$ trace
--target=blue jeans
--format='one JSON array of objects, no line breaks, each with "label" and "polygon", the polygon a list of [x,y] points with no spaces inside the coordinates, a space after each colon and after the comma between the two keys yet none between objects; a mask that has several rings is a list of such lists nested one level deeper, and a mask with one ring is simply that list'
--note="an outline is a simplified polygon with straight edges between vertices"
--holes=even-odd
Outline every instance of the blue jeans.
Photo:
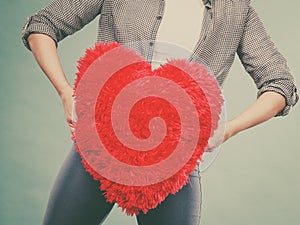
[{"label": "blue jeans", "polygon": [[[46,211],[44,216],[43,225],[97,225],[102,224],[114,205],[113,203],[108,203],[99,188],[99,181],[95,181],[89,173],[83,167],[80,156],[73,145],[71,150],[65,160],[57,176],[50,195]],[[190,182],[186,185],[174,195],[170,195],[160,204],[156,208],[151,210],[146,214],[141,213],[136,216],[138,225],[200,225],[201,204],[202,200],[201,189],[201,179],[198,166],[190,176]]]}]

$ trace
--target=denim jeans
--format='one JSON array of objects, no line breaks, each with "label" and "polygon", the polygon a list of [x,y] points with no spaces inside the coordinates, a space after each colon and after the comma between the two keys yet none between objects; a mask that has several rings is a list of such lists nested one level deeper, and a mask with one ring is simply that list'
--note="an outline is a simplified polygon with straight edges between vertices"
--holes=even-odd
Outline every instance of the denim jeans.
[{"label": "denim jeans", "polygon": [[[99,188],[99,181],[95,181],[89,173],[83,167],[80,156],[76,151],[74,144],[72,148],[67,156],[57,176],[49,198],[43,221],[43,225],[99,225],[103,223],[105,219],[109,214],[114,205],[113,203],[108,203]],[[156,208],[151,210],[146,214],[141,213],[136,216],[138,225],[199,225],[200,221],[201,205],[202,201],[200,172],[198,166],[190,175],[190,182],[186,185],[174,195],[170,195],[160,204]]]}]

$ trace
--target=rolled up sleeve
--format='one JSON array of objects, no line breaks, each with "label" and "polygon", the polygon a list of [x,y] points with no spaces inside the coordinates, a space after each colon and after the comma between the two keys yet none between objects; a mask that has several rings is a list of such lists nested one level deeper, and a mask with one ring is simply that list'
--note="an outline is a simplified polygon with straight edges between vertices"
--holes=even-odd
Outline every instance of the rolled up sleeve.
[{"label": "rolled up sleeve", "polygon": [[257,98],[266,91],[273,91],[278,93],[285,97],[286,105],[283,110],[275,116],[283,116],[287,115],[292,107],[297,103],[299,98],[295,81],[293,76],[291,73],[286,60],[276,47],[267,33],[263,25],[253,7],[250,6],[243,35],[239,44],[237,52],[240,59],[245,69],[250,75],[254,81],[258,89]]},{"label": "rolled up sleeve", "polygon": [[57,43],[69,35],[74,33],[82,28],[100,14],[103,2],[103,0],[54,0],[46,6],[34,14],[35,15],[28,16],[26,21],[22,29],[21,38],[25,46],[30,50],[30,47],[28,43],[28,36],[32,33],[40,33],[45,34],[51,37],[55,42],[57,47]]}]

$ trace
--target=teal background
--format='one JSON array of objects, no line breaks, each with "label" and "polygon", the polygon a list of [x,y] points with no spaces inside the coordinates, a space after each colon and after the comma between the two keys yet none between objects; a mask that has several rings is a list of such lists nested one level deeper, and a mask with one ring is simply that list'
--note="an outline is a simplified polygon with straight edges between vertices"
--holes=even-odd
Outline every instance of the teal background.
[{"label": "teal background", "polygon": [[[20,32],[27,16],[35,12],[49,2],[49,0],[12,0],[0,2],[0,35],[1,39],[0,64],[1,71],[0,80],[0,135],[1,151],[0,176],[1,180],[0,189],[0,225],[40,225],[52,185],[59,168],[70,149],[71,145],[69,130],[66,124],[60,100],[50,83],[38,67],[31,54],[21,43]],[[287,117],[274,118],[263,124],[242,132],[224,144],[218,157],[210,168],[202,173],[202,225],[218,224],[223,225],[280,225],[284,224],[295,225],[299,224],[300,197],[298,191],[300,187],[299,173],[300,169],[300,137],[299,133],[300,115],[298,104]],[[299,84],[300,63],[298,55],[300,51],[299,42],[300,38],[299,19],[300,2],[295,0],[287,1],[273,0],[253,1],[253,3],[273,40],[288,60],[292,72]],[[245,73],[237,59],[225,84],[224,92],[227,103],[227,118],[233,118],[256,99],[256,88],[250,77]],[[97,19],[85,27],[83,32],[78,32],[59,44],[59,51],[65,71],[71,83],[73,83],[77,59],[84,54],[84,50],[94,42],[96,37]],[[121,224],[136,224],[134,217],[128,217],[116,207],[106,221],[104,225]]]}]

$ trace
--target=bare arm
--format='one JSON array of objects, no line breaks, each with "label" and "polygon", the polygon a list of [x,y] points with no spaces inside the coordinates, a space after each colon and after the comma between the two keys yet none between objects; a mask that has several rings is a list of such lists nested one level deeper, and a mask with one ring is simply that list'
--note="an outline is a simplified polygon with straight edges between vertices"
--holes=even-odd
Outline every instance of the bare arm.
[{"label": "bare arm", "polygon": [[206,151],[211,151],[218,146],[233,136],[237,134],[242,131],[257,125],[268,120],[272,118],[282,111],[286,105],[285,97],[280,94],[276,92],[270,91],[266,91],[258,97],[256,101],[252,104],[245,110],[235,118],[226,122],[220,126],[219,125],[220,132],[224,132],[223,136],[214,137],[209,141],[209,145]]},{"label": "bare arm", "polygon": [[66,78],[64,73],[56,50],[58,42],[81,29],[98,15],[100,14],[104,0],[88,0],[84,1],[78,0],[54,0],[33,15],[28,17],[26,22],[22,30],[22,40],[25,46],[30,50],[31,50],[38,64],[54,86],[62,100],[67,121],[69,125],[72,129],[72,120],[71,116],[73,101],[72,95],[73,91]]},{"label": "bare arm", "polygon": [[69,84],[64,73],[58,56],[55,42],[52,38],[47,35],[43,34],[31,34],[28,38],[28,42],[31,50],[36,60],[40,67],[54,86],[58,94],[61,98],[63,104],[66,117],[68,123],[71,128],[73,126],[72,121],[72,107],[73,101],[72,97],[73,89]]},{"label": "bare arm", "polygon": [[258,89],[257,100],[239,115],[235,118],[225,123],[224,136],[220,135],[221,131],[224,126],[220,126],[218,137],[210,139],[208,151],[212,149],[236,134],[244,130],[259,124],[275,116],[284,116],[288,114],[290,110],[297,102],[299,98],[297,91],[296,84],[288,66],[286,60],[276,47],[267,33],[254,8],[250,6],[245,24],[244,31],[237,50],[237,53],[245,69],[254,81]]},{"label": "bare arm", "polygon": [[282,111],[286,104],[285,99],[282,95],[276,92],[271,91],[267,91],[262,94],[259,98],[244,111],[239,115],[226,123],[225,133],[224,140],[225,141],[232,136],[244,130],[252,127],[268,120],[272,118],[276,115],[281,111]]},{"label": "bare arm", "polygon": [[57,52],[55,42],[53,39],[46,35],[42,34],[32,34],[28,37],[28,41],[32,52],[38,64],[54,86],[59,95],[62,96],[65,91],[71,88],[66,78],[61,65]]}]

